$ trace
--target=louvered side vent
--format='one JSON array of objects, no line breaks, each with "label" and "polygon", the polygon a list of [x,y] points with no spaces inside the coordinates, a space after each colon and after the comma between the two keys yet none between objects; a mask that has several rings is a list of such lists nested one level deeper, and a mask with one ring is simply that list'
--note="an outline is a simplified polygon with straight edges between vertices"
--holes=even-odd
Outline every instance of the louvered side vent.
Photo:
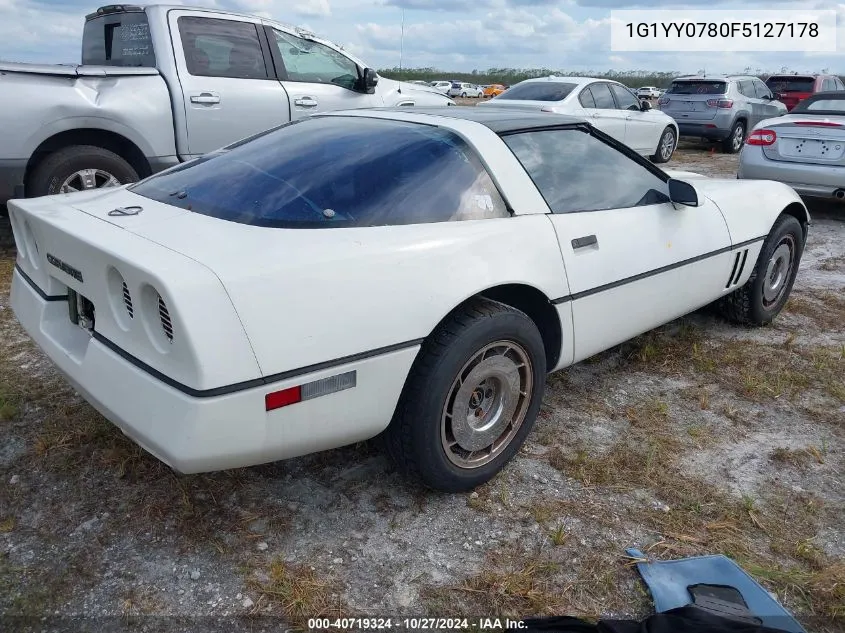
[{"label": "louvered side vent", "polygon": [[173,338],[173,329],[168,309],[166,304],[161,296],[159,294],[158,301],[158,308],[161,325],[165,335],[172,344]]},{"label": "louvered side vent", "polygon": [[731,273],[725,288],[730,288],[738,283],[742,276],[747,259],[748,253],[748,249],[743,249],[745,250],[737,252]]},{"label": "louvered side vent", "polygon": [[125,281],[122,284],[122,292],[123,302],[126,310],[130,318],[134,318],[134,310],[132,298],[128,287]]}]

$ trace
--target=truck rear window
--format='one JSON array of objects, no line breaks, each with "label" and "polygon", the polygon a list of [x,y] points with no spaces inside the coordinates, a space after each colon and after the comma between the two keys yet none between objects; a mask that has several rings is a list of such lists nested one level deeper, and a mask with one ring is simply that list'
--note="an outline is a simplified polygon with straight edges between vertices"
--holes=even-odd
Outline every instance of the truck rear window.
[{"label": "truck rear window", "polygon": [[98,16],[86,21],[83,34],[82,64],[127,67],[157,67],[146,14],[141,11],[131,12],[107,14]]},{"label": "truck rear window", "polygon": [[719,81],[674,81],[668,91],[669,94],[674,94],[691,95],[695,94],[718,95],[725,94],[727,89],[727,82]]},{"label": "truck rear window", "polygon": [[134,193],[173,206],[220,219],[250,225],[284,228],[331,228],[415,224],[506,217],[510,214],[489,174],[471,148],[453,132],[429,125],[354,117],[326,116],[302,119],[232,145],[146,179],[130,188]]}]

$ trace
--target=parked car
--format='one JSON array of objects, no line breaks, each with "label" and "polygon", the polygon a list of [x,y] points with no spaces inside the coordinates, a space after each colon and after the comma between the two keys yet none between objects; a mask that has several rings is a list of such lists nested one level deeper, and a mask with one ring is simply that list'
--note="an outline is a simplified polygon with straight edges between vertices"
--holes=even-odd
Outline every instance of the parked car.
[{"label": "parked car", "polygon": [[449,97],[474,98],[480,98],[483,93],[479,87],[473,84],[465,82],[453,82],[447,94]]},{"label": "parked car", "polygon": [[494,98],[484,102],[480,106],[524,109],[586,117],[596,127],[640,153],[651,157],[654,162],[669,162],[677,145],[678,127],[673,119],[643,102],[628,88],[618,82],[596,78],[552,76],[522,81]]},{"label": "parked car", "polygon": [[447,95],[452,85],[452,81],[431,81],[431,87],[442,94]]},{"label": "parked car", "polygon": [[483,96],[489,98],[497,96],[505,91],[505,86],[501,84],[494,84],[484,87]]},{"label": "parked car", "polygon": [[800,102],[789,114],[760,122],[749,135],[740,156],[737,179],[776,180],[787,184],[804,196],[845,199],[845,179],[841,176],[845,165],[845,91],[817,93]]},{"label": "parked car", "polygon": [[775,98],[770,90],[759,78],[750,76],[720,76],[679,78],[673,81],[671,87],[658,101],[661,110],[676,120],[682,137],[694,137],[721,142],[723,152],[736,153],[742,148],[747,132],[763,119],[782,115],[787,112],[786,106]]},{"label": "parked car", "polygon": [[539,413],[547,373],[570,365],[716,300],[730,319],[754,325],[771,322],[787,301],[805,243],[809,214],[796,192],[780,183],[712,179],[663,171],[580,118],[501,109],[440,107],[322,113],[267,132],[123,188],[9,202],[10,216],[18,250],[10,303],[20,323],[83,397],[139,444],[178,471],[191,473],[259,464],[349,444],[381,434],[399,469],[437,490],[464,491],[486,482],[518,452]]},{"label": "parked car", "polygon": [[660,90],[656,87],[642,87],[637,90],[636,94],[640,98],[644,98],[648,99],[657,98],[661,96]]},{"label": "parked car", "polygon": [[335,45],[308,32],[262,18],[186,6],[152,6],[110,5],[86,16],[82,44],[82,65],[43,65],[0,62],[0,126],[4,136],[0,148],[0,206],[11,196],[35,196],[128,183],[261,131],[316,112],[344,108],[455,103],[429,88],[382,78],[366,64]]},{"label": "parked car", "polygon": [[789,112],[803,100],[816,93],[845,90],[845,85],[840,78],[834,75],[773,75],[767,79],[765,83],[779,101],[783,102]]}]

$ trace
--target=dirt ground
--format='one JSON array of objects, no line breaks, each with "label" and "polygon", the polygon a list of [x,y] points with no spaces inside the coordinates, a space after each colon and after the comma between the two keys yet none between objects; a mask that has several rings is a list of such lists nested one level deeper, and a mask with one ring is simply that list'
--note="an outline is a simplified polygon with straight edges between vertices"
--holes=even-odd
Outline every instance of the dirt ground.
[{"label": "dirt ground", "polygon": [[[522,616],[537,614],[644,616],[651,611],[650,600],[624,552],[633,545],[660,559],[715,553],[729,554],[791,609],[810,631],[843,630],[845,613],[845,207],[812,207],[814,221],[792,298],[772,327],[739,329],[704,310],[550,377],[540,417],[522,452],[493,482],[468,495],[441,495],[419,489],[402,480],[375,447],[365,444],[265,466],[206,475],[178,476],[130,442],[67,387],[18,326],[7,301],[14,254],[5,252],[0,264],[0,629],[105,630],[135,624],[147,630],[234,630],[236,622],[255,629],[304,624],[317,615]],[[737,158],[685,143],[668,167],[733,177]]]}]

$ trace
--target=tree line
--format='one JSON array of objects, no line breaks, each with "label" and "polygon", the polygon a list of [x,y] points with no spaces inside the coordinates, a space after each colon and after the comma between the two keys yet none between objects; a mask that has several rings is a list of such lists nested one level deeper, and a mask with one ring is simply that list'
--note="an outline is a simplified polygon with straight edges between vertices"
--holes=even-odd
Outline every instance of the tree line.
[{"label": "tree line", "polygon": [[[425,81],[444,80],[452,80],[484,85],[497,83],[507,85],[512,85],[524,80],[552,75],[563,76],[592,77],[614,80],[633,88],[644,86],[652,86],[668,88],[674,78],[695,73],[659,72],[639,70],[619,71],[612,70],[602,71],[569,71],[546,68],[517,69],[511,68],[493,68],[468,72],[445,71],[433,68],[394,68],[378,70],[380,75],[393,79],[407,81],[420,80]],[[742,74],[757,76],[764,80],[773,74],[782,73],[764,73],[758,70],[745,69]],[[783,69],[783,73],[792,74]]]}]

